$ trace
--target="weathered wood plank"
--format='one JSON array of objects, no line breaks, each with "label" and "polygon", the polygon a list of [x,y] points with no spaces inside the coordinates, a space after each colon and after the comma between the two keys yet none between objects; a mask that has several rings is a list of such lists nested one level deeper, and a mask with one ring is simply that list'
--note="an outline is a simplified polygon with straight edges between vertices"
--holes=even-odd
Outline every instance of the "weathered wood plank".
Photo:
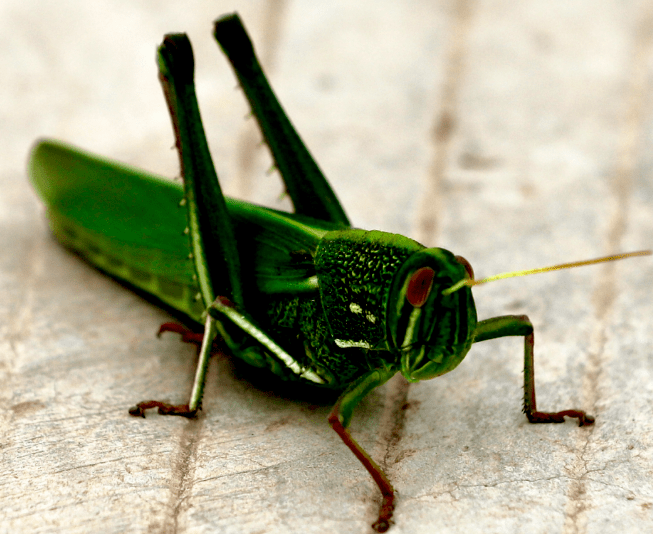
[{"label": "weathered wood plank", "polygon": [[[245,21],[282,102],[358,226],[400,232],[468,257],[479,276],[652,246],[653,107],[653,13],[646,2],[478,1],[316,2],[52,3],[5,2],[0,9],[0,31],[12,53],[0,57],[4,73],[0,213],[0,375],[2,389],[0,491],[2,532],[368,532],[379,502],[375,487],[325,422],[330,405],[323,399],[292,399],[223,359],[212,363],[202,416],[195,422],[151,415],[144,421],[129,417],[125,409],[145,396],[182,400],[190,389],[194,351],[170,335],[156,340],[154,332],[169,316],[60,248],[48,234],[42,212],[25,178],[24,163],[31,142],[45,134],[171,177],[178,173],[169,121],[156,77],[154,50],[164,32],[188,31],[195,49],[200,102],[218,171],[228,193],[276,205],[282,190],[278,178],[264,175],[270,160],[261,148],[243,97],[209,33],[214,17],[235,7]],[[522,342],[511,339],[476,345],[458,370],[437,380],[410,386],[395,379],[361,403],[351,431],[385,466],[399,493],[394,532],[649,532],[653,524],[652,457],[651,259],[504,282],[474,289],[480,317],[527,312],[535,324],[538,398],[542,410],[575,405],[597,415],[595,427],[579,429],[573,424],[531,427],[520,412]]]}]

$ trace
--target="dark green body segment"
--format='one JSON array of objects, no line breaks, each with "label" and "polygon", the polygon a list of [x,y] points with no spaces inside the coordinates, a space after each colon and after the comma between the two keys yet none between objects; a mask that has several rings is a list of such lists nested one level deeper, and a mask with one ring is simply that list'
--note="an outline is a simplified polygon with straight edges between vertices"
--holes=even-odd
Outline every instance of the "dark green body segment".
[{"label": "dark green body segment", "polygon": [[[324,312],[324,308],[319,297],[305,295],[294,297],[270,299],[267,304],[267,310],[262,316],[262,325],[270,336],[277,340],[301,365],[315,372],[325,380],[325,388],[342,389],[353,380],[379,366],[379,357],[389,354],[358,348],[340,348],[333,341]],[[288,380],[303,380],[286,367],[279,368],[269,366],[272,371]]]},{"label": "dark green body segment", "polygon": [[344,230],[327,234],[319,243],[315,260],[316,269],[320,283],[320,291],[333,339],[341,342],[368,346],[374,349],[388,349],[386,319],[391,285],[398,268],[411,254],[425,248],[416,242],[403,236],[378,231]]},{"label": "dark green body segment", "polygon": [[[239,245],[246,260],[241,265],[243,278],[259,281],[245,295],[247,310],[258,325],[303,367],[313,371],[324,379],[326,387],[341,389],[357,378],[376,368],[398,365],[398,355],[389,352],[386,318],[391,289],[397,270],[407,257],[424,247],[411,239],[383,232],[346,229],[327,231],[313,241],[309,240],[295,214],[295,227],[286,225],[278,239],[261,241],[255,237],[262,228],[251,212],[247,221],[235,217]],[[266,367],[286,380],[305,380],[278,362],[274,356],[264,349],[257,356],[246,351],[253,341],[249,337],[245,347],[233,349],[236,355],[259,367]],[[292,272],[300,278],[317,277],[319,289],[299,293],[291,290],[274,292],[265,290],[287,280],[275,280]],[[359,345],[338,344],[343,341],[359,340]],[[359,306],[361,313],[352,312],[352,302]],[[323,222],[318,225],[325,230],[329,225]],[[256,273],[247,271],[256,265]],[[277,251],[270,250],[273,241]],[[253,252],[264,257],[251,257]],[[266,266],[266,272],[261,272],[261,266]],[[271,229],[268,219],[266,231]]]}]

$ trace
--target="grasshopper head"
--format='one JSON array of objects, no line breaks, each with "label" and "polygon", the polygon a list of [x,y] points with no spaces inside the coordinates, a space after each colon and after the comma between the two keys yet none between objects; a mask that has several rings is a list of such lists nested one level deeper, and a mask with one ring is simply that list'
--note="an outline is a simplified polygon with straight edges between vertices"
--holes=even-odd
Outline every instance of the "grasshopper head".
[{"label": "grasshopper head", "polygon": [[415,253],[407,259],[395,275],[388,305],[388,338],[394,346],[394,350],[400,354],[401,372],[408,381],[417,381],[433,378],[452,370],[460,363],[470,348],[476,323],[476,311],[470,288],[466,287],[445,296],[441,292],[464,278],[473,278],[473,272],[468,262],[446,250],[438,248],[430,248]]}]

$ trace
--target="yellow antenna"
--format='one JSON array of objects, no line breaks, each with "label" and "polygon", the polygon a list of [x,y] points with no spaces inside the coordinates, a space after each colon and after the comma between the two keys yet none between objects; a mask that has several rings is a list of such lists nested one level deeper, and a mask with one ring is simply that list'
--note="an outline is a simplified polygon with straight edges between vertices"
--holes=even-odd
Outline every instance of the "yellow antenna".
[{"label": "yellow antenna", "polygon": [[596,264],[606,262],[615,261],[638,256],[644,256],[653,254],[651,250],[645,250],[633,252],[613,255],[590,260],[586,260],[527,270],[516,271],[503,273],[478,280],[467,278],[460,281],[451,287],[442,292],[443,295],[447,295],[456,291],[465,286],[472,287],[470,286],[478,285],[492,281],[502,279],[529,275],[552,271]]}]

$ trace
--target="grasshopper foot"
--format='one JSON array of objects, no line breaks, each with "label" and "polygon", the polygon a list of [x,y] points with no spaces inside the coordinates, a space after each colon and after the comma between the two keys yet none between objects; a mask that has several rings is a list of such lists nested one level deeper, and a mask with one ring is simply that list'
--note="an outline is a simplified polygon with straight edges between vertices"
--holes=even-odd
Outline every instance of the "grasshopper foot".
[{"label": "grasshopper foot", "polygon": [[161,324],[157,336],[160,337],[163,332],[173,332],[182,335],[182,341],[186,343],[194,343],[201,346],[203,340],[204,334],[195,332],[177,323],[169,322]]},{"label": "grasshopper foot", "polygon": [[195,418],[198,410],[189,410],[188,404],[182,405],[174,405],[158,401],[150,400],[152,401],[144,401],[129,409],[129,414],[136,417],[141,417],[145,418],[145,411],[149,409],[158,408],[158,413],[161,415],[175,415],[190,418]]},{"label": "grasshopper foot", "polygon": [[576,410],[565,410],[556,413],[538,412],[537,411],[526,413],[529,422],[534,424],[543,423],[564,423],[565,417],[578,418],[578,426],[583,426],[592,425],[595,421],[594,417],[585,413],[584,411]]},{"label": "grasshopper foot", "polygon": [[394,492],[383,496],[383,502],[380,509],[378,520],[371,526],[376,532],[383,533],[389,529],[392,523],[392,518],[395,506],[394,503]]}]

